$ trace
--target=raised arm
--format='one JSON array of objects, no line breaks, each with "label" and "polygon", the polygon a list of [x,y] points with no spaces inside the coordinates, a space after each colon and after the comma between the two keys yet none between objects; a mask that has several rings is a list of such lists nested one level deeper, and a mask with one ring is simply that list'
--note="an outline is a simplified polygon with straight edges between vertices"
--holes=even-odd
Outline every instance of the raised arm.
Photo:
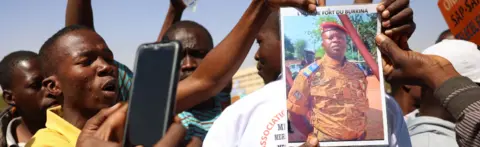
[{"label": "raised arm", "polygon": [[93,13],[91,4],[91,0],[68,0],[67,5],[66,13],[65,26],[68,26],[76,24],[82,25],[93,28],[94,30]]},{"label": "raised arm", "polygon": [[414,85],[423,85],[435,90],[434,96],[441,102],[443,107],[447,109],[457,120],[455,130],[457,142],[459,146],[480,146],[480,119],[480,87],[471,80],[466,77],[461,76],[454,68],[452,64],[446,59],[442,57],[433,55],[425,55],[406,49],[402,49],[389,38],[384,35],[378,35],[376,39],[377,43],[382,54],[388,57],[388,62],[384,62],[384,73],[387,79],[403,84]]},{"label": "raised arm", "polygon": [[209,52],[195,72],[189,77],[179,83],[177,89],[177,99],[176,112],[178,113],[201,103],[222,90],[229,82],[244,60],[252,45],[258,32],[270,13],[272,7],[280,6],[295,6],[314,11],[315,9],[315,4],[304,0],[269,0],[267,5],[265,0],[253,0],[237,24],[222,42]]},{"label": "raised arm", "polygon": [[177,103],[176,111],[181,112],[198,104],[206,100],[210,97],[221,91],[241,65],[250,49],[260,28],[270,13],[270,9],[266,5],[263,0],[253,0],[237,24],[222,42],[209,52],[195,72],[189,77],[179,83],[177,89]]},{"label": "raised arm", "polygon": [[373,2],[373,0],[354,0],[354,4],[369,4]]},{"label": "raised arm", "polygon": [[159,35],[157,39],[157,41],[161,41],[163,37],[166,32],[170,27],[170,26],[179,21],[180,21],[184,10],[186,7],[186,6],[183,1],[184,0],[170,0],[170,5],[168,10],[162,27]]}]

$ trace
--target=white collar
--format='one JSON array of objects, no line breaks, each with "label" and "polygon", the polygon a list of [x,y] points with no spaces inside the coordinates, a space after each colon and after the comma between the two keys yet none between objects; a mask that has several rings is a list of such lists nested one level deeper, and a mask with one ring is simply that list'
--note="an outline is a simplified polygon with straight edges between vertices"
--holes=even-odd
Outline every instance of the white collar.
[{"label": "white collar", "polygon": [[7,127],[6,134],[6,138],[7,146],[9,147],[14,146],[18,146],[22,147],[25,146],[25,143],[17,143],[17,142],[12,134],[13,134],[12,131],[16,131],[16,128],[22,121],[21,117],[17,117],[13,119],[9,122],[9,123]]}]

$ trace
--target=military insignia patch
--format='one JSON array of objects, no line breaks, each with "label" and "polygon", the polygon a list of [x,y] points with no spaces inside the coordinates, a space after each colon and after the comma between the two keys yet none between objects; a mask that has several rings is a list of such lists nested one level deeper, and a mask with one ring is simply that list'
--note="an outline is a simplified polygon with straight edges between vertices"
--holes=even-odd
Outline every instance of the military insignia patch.
[{"label": "military insignia patch", "polygon": [[316,63],[314,63],[310,65],[305,69],[304,70],[303,74],[307,77],[308,77],[313,73],[311,72],[315,72],[319,67]]},{"label": "military insignia patch", "polygon": [[322,77],[322,73],[320,72],[316,72],[315,75],[316,78],[321,78]]},{"label": "military insignia patch", "polygon": [[298,100],[302,98],[302,95],[299,91],[295,91],[293,95],[294,95],[294,97]]},{"label": "military insignia patch", "polygon": [[331,79],[316,78],[312,80],[314,81],[311,82],[311,86],[325,86],[330,80]]},{"label": "military insignia patch", "polygon": [[312,71],[308,69],[304,69],[306,70],[302,73],[307,77],[309,77],[309,76],[312,72]]},{"label": "military insignia patch", "polygon": [[314,71],[316,71],[319,66],[315,63],[313,64],[311,64],[308,68],[309,70],[313,72]]}]

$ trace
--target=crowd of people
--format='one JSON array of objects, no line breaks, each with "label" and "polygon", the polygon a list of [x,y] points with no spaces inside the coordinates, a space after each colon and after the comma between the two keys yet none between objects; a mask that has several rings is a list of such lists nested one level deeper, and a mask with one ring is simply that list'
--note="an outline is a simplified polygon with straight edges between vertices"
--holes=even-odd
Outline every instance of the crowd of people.
[{"label": "crowd of people", "polygon": [[[318,72],[316,64],[309,65],[313,71],[298,75],[295,81],[283,81],[281,77],[292,73],[282,73],[281,39],[279,7],[295,7],[312,13],[317,6],[325,6],[325,0],[253,0],[231,32],[215,47],[210,32],[200,24],[193,21],[182,20],[182,14],[186,7],[182,0],[171,0],[162,28],[156,41],[178,40],[182,45],[182,59],[176,96],[175,117],[164,137],[157,142],[156,146],[162,147],[185,146],[225,147],[230,146],[286,146],[288,138],[305,138],[304,146],[320,146],[318,139],[327,138],[334,140],[365,140],[365,124],[344,124],[323,129],[322,124],[315,126],[297,121],[290,123],[289,118],[293,119],[304,116],[308,112],[305,100],[305,96],[296,92],[313,90],[305,80]],[[0,84],[5,102],[10,106],[0,114],[0,143],[2,147],[22,146],[47,147],[122,146],[124,130],[133,75],[132,71],[122,63],[116,61],[112,52],[102,37],[95,31],[91,0],[67,0],[65,26],[55,33],[40,47],[38,53],[27,51],[16,51],[4,56],[0,63]],[[421,53],[410,50],[407,41],[415,30],[414,16],[408,0],[383,0],[377,7],[383,31],[375,38],[382,55],[383,75],[394,91],[386,99],[388,146],[399,147],[480,146],[479,126],[480,120],[480,52],[477,45],[468,41],[456,40],[449,30],[441,33],[436,43]],[[258,62],[258,74],[267,85],[231,105],[230,96],[233,76],[245,59],[255,39],[260,47],[254,57]],[[366,85],[365,76],[353,63],[343,62],[344,54],[330,50],[329,42],[345,42],[346,36],[345,30],[335,24],[322,24],[325,51],[327,56],[315,62],[344,68],[360,85]],[[355,111],[364,112],[368,107],[364,88],[350,87],[358,93],[355,97]],[[321,115],[315,112],[309,117],[319,120],[335,116]],[[372,3],[372,0],[353,0],[355,4]],[[345,130],[352,130],[347,135],[335,136]],[[285,86],[289,82],[287,100],[281,99],[287,93]],[[316,109],[329,109],[329,107],[312,107]],[[290,134],[300,130],[300,136]]]}]

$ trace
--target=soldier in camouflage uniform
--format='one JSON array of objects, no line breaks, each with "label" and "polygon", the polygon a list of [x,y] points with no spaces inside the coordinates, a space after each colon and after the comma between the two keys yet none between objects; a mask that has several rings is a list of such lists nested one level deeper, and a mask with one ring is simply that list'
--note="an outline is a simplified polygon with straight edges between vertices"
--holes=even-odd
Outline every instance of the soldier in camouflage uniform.
[{"label": "soldier in camouflage uniform", "polygon": [[364,140],[366,133],[366,125],[367,121],[366,112],[369,108],[366,92],[367,81],[364,72],[358,68],[355,64],[347,61],[345,57],[346,47],[346,32],[345,28],[335,23],[328,22],[321,25],[322,37],[323,40],[322,45],[326,53],[321,59],[314,62],[301,70],[295,79],[292,87],[288,94],[288,111],[297,115],[305,116],[313,127],[313,132],[308,135],[309,137],[316,137],[319,141],[356,140]]}]

